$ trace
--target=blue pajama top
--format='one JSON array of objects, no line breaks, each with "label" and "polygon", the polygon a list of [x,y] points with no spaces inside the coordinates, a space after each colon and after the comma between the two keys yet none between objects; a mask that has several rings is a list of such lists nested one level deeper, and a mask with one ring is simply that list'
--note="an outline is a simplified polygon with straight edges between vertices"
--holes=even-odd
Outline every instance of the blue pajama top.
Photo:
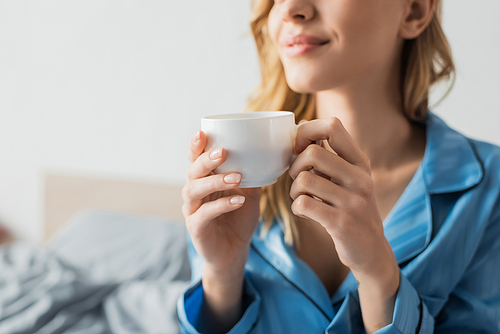
[{"label": "blue pajama top", "polygon": [[[436,115],[429,112],[426,123],[426,147],[423,159],[416,173],[384,222],[385,236],[390,243],[401,270],[400,286],[396,298],[392,323],[375,333],[500,333],[500,147],[469,139],[450,128]],[[244,295],[245,313],[229,333],[363,333],[364,329],[355,279],[350,273],[332,297],[312,269],[296,255],[293,246],[285,245],[283,232],[279,223],[275,223],[264,239],[259,238],[260,226],[253,237],[245,272]],[[201,279],[203,261],[189,244],[193,283],[179,299],[177,311],[183,333],[199,333],[207,330],[202,315],[203,290]]]}]

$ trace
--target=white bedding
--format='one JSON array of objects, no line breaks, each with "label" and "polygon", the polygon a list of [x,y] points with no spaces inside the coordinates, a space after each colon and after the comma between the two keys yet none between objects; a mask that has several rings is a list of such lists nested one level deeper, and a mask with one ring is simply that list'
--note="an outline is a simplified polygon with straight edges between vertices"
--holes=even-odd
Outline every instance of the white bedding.
[{"label": "white bedding", "polygon": [[93,334],[106,333],[179,333],[175,310],[176,300],[189,283],[190,274],[186,248],[186,233],[184,224],[159,219],[97,211],[87,211],[74,219],[42,249],[20,242],[0,248],[0,333],[89,333]]}]

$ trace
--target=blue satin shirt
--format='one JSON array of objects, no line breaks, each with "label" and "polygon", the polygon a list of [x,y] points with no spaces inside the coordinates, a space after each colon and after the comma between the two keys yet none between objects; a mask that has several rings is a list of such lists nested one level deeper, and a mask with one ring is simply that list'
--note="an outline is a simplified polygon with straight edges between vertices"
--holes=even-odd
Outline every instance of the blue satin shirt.
[{"label": "blue satin shirt", "polygon": [[[394,309],[393,322],[375,333],[500,333],[500,147],[469,139],[450,128],[436,115],[429,113],[426,124],[427,143],[423,159],[416,173],[384,222],[385,236],[390,243],[401,269],[401,278]],[[244,298],[246,309],[242,317],[229,333],[363,333],[364,329],[355,279],[351,273],[347,276],[334,295],[330,297],[323,284],[309,266],[297,256],[293,247],[285,244],[280,224],[276,223],[264,239],[259,239],[259,229],[253,237],[245,274]],[[198,333],[204,330],[204,320],[200,312],[203,300],[201,276],[203,262],[190,244],[190,255],[192,270],[192,284],[178,300],[178,315],[183,333]]]}]

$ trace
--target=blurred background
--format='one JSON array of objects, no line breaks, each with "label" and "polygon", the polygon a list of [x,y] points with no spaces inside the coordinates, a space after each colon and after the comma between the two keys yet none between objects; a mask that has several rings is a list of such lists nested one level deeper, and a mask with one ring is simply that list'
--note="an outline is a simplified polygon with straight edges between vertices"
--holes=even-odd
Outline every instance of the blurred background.
[{"label": "blurred background", "polygon": [[[190,138],[199,128],[199,118],[209,114],[238,112],[244,107],[248,93],[258,83],[259,75],[256,55],[248,24],[250,12],[249,0],[240,1],[228,0],[206,1],[58,0],[0,1],[0,221],[18,238],[35,243],[42,243],[51,208],[47,209],[48,183],[53,184],[54,174],[67,177],[123,182],[127,184],[169,184],[182,187],[188,166],[187,149]],[[458,71],[455,88],[445,100],[432,109],[454,127],[471,137],[500,144],[500,39],[500,0],[484,0],[474,3],[463,0],[444,0],[444,29],[450,41]],[[51,207],[64,206],[64,199],[51,201]],[[437,88],[432,101],[437,100],[442,89]],[[85,183],[85,187],[94,188],[93,183]],[[110,193],[106,196],[112,201],[114,195]]]}]

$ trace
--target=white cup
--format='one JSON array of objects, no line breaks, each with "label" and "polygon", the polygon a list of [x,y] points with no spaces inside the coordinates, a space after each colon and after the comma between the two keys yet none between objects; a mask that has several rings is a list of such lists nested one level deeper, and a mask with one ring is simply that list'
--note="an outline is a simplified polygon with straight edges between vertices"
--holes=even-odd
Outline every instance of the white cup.
[{"label": "white cup", "polygon": [[288,168],[295,157],[293,150],[297,129],[294,113],[286,111],[261,111],[254,112],[208,116],[201,119],[201,128],[208,136],[206,151],[221,147],[227,151],[227,158],[225,162],[214,170],[215,174],[234,172],[240,173],[242,178],[239,188],[261,187],[273,184]]}]

